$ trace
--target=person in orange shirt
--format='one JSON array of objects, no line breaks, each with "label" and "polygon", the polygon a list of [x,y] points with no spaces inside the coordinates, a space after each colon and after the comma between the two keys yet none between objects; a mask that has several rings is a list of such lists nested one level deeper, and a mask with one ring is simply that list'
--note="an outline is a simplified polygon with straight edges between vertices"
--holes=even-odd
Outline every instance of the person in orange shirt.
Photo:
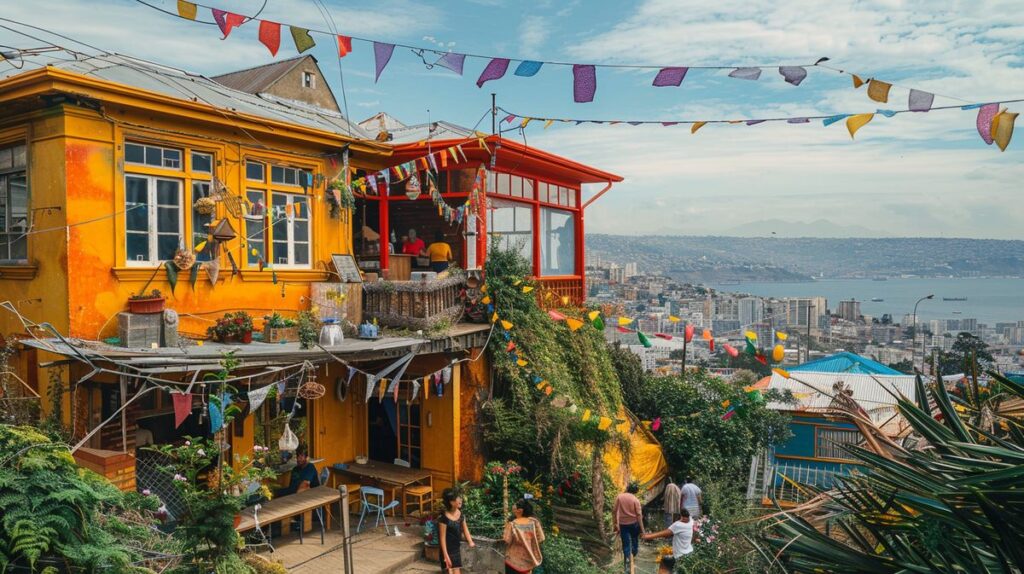
[{"label": "person in orange shirt", "polygon": [[624,570],[626,574],[633,574],[635,570],[635,562],[639,547],[639,538],[644,532],[642,505],[637,496],[640,487],[634,482],[627,486],[626,492],[620,493],[615,499],[612,511],[615,531],[621,537],[624,556]]},{"label": "person in orange shirt", "polygon": [[434,238],[434,242],[427,247],[426,252],[430,259],[430,265],[432,270],[438,273],[445,271],[449,268],[450,262],[453,261],[453,255],[451,247],[444,241],[444,235],[442,231],[437,231]]}]

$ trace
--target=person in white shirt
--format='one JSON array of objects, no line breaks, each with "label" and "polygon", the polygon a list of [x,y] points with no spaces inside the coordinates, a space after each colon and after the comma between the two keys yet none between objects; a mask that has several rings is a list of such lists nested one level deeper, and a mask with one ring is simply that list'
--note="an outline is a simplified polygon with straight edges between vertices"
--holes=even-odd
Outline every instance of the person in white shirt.
[{"label": "person in white shirt", "polygon": [[693,536],[694,523],[691,519],[688,511],[684,508],[676,515],[675,520],[668,528],[660,532],[644,534],[642,538],[646,541],[661,538],[672,538],[672,556],[666,556],[662,557],[659,568],[659,574],[671,574],[677,561],[684,556],[693,552],[692,540]]},{"label": "person in white shirt", "polygon": [[681,493],[681,506],[686,509],[694,520],[699,519],[702,514],[703,499],[702,496],[702,490],[694,483],[692,478],[687,478],[684,484],[680,487]]}]

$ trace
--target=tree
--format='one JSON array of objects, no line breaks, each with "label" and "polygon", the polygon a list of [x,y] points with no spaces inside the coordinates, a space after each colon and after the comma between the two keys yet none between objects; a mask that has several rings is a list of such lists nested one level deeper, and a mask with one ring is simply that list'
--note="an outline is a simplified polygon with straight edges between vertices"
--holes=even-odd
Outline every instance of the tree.
[{"label": "tree", "polygon": [[895,363],[888,364],[887,366],[898,371],[902,373],[910,374],[914,373],[914,365],[912,361],[908,359],[904,359]]},{"label": "tree", "polygon": [[994,358],[988,350],[988,345],[978,337],[966,332],[960,332],[953,343],[950,351],[938,353],[938,372],[943,375],[949,375],[961,373],[970,374],[976,371],[983,371],[991,367],[994,363]]}]

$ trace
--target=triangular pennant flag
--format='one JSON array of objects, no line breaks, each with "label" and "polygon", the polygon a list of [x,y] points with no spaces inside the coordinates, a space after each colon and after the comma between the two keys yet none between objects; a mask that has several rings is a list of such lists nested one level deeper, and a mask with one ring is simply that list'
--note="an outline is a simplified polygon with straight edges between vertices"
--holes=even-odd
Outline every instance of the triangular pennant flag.
[{"label": "triangular pennant flag", "polygon": [[798,66],[781,66],[779,69],[779,73],[783,76],[785,81],[795,86],[799,86],[802,81],[807,77],[807,72],[805,68]]},{"label": "triangular pennant flag", "polygon": [[379,379],[378,392],[378,401],[383,401],[384,396],[386,392],[387,386],[387,379],[383,378]]},{"label": "triangular pennant flag", "polygon": [[261,43],[269,50],[272,56],[276,56],[280,46],[280,38],[281,24],[264,20],[260,22],[258,38]]},{"label": "triangular pennant flag", "polygon": [[661,417],[656,417],[651,423],[651,430],[653,431],[657,431],[660,429],[661,425],[662,422]]},{"label": "triangular pennant flag", "polygon": [[725,414],[723,414],[721,418],[726,421],[730,419],[734,416],[735,412],[734,408],[730,408]]},{"label": "triangular pennant flag", "polygon": [[856,89],[860,87],[865,83],[859,76],[855,74],[851,74],[854,88]]},{"label": "triangular pennant flag", "polygon": [[621,326],[617,326],[616,328],[618,332],[623,333],[632,333],[633,331],[625,327]]},{"label": "triangular pennant flag", "polygon": [[506,320],[501,320],[500,322],[502,327],[507,331],[512,329],[514,325],[510,322]]},{"label": "triangular pennant flag", "polygon": [[651,348],[653,345],[649,339],[647,338],[645,334],[638,330],[637,332],[638,339],[642,345],[646,348]]},{"label": "triangular pennant flag", "polygon": [[999,104],[995,103],[982,105],[979,109],[976,122],[977,129],[984,142],[989,145],[993,144],[992,131],[992,121],[999,112]]},{"label": "triangular pennant flag", "polygon": [[852,139],[854,138],[856,132],[862,127],[870,122],[873,118],[875,114],[858,114],[848,118],[846,122],[847,127]]},{"label": "triangular pennant flag", "polygon": [[574,101],[577,103],[584,103],[593,101],[597,89],[596,68],[594,65],[573,65],[574,92]]},{"label": "triangular pennant flag", "polygon": [[777,363],[782,361],[784,359],[785,353],[784,347],[780,344],[774,346],[772,353],[772,361]]},{"label": "triangular pennant flag", "polygon": [[677,323],[681,321],[681,319],[679,317],[671,315],[669,315],[668,320],[673,323]]},{"label": "triangular pennant flag", "polygon": [[393,402],[397,403],[399,390],[400,390],[400,382],[397,378],[392,381],[388,391],[392,396]]},{"label": "triangular pennant flag", "polygon": [[908,99],[908,109],[913,112],[926,112],[930,110],[933,104],[934,98],[934,94],[913,89],[911,88]]},{"label": "triangular pennant flag", "polygon": [[528,293],[534,290],[534,287],[532,286],[525,286],[522,288],[522,292],[524,293]]},{"label": "triangular pennant flag", "polygon": [[175,428],[178,428],[191,413],[192,407],[192,393],[181,393],[173,392],[171,396],[173,404],[175,420]]},{"label": "triangular pennant flag", "polygon": [[634,320],[635,319],[620,316],[617,321],[619,326],[623,326],[631,324]]},{"label": "triangular pennant flag", "polygon": [[999,147],[1003,152],[1009,144],[1013,133],[1015,120],[1018,114],[1004,111],[994,116],[992,124],[992,138]]},{"label": "triangular pennant flag", "polygon": [[566,319],[566,316],[558,311],[552,309],[547,312],[552,319],[556,321],[561,321]]},{"label": "triangular pennant flag", "polygon": [[762,353],[758,351],[754,354],[755,359],[763,365],[767,366],[768,362],[768,360],[766,356]]},{"label": "triangular pennant flag", "polygon": [[776,338],[777,338],[784,341],[788,339],[788,335],[785,333],[777,330],[776,334]]},{"label": "triangular pennant flag", "polygon": [[868,81],[868,89],[867,93],[870,99],[878,102],[887,103],[888,99],[888,95],[892,85],[888,83],[873,79]]},{"label": "triangular pennant flag", "polygon": [[694,134],[705,125],[706,125],[707,122],[701,121],[697,121],[699,122],[693,122],[692,126],[691,127],[691,134]]},{"label": "triangular pennant flag", "polygon": [[453,367],[445,367],[442,371],[443,383],[446,385],[450,383],[453,372]]},{"label": "triangular pennant flag", "polygon": [[608,429],[611,425],[613,421],[610,418],[601,416],[599,419],[598,429],[603,431]]},{"label": "triangular pennant flag", "polygon": [[746,342],[746,346],[744,352],[750,355],[755,356],[759,353],[756,348],[749,339]]},{"label": "triangular pennant flag", "polygon": [[713,339],[711,330],[709,329],[704,329],[702,333],[702,338],[705,340],[709,340],[709,341]]},{"label": "triangular pennant flag", "polygon": [[395,46],[394,44],[374,42],[375,72],[375,82],[379,81],[379,77],[391,59]]},{"label": "triangular pennant flag", "polygon": [[373,394],[373,392],[377,385],[377,381],[374,375],[368,374],[366,376],[366,382],[365,397],[364,402],[369,402]]},{"label": "triangular pennant flag", "polygon": [[761,74],[761,68],[747,67],[743,68],[737,68],[730,72],[728,77],[747,80],[758,80]]},{"label": "triangular pennant flag", "polygon": [[688,71],[688,67],[667,67],[660,70],[651,84],[656,87],[680,86]]},{"label": "triangular pennant flag", "polygon": [[851,114],[841,114],[837,115],[831,116],[822,120],[823,125],[827,127],[844,119],[848,117]]},{"label": "triangular pennant flag", "polygon": [[218,260],[215,259],[209,262],[208,262],[203,265],[207,273],[211,286],[216,286],[217,280],[219,275],[220,265]]},{"label": "triangular pennant flag", "polygon": [[688,343],[692,341],[694,335],[695,327],[691,324],[687,324],[684,328],[684,341]]},{"label": "triangular pennant flag", "polygon": [[546,381],[542,380],[540,382],[536,383],[535,387],[539,390],[541,390],[549,384]]},{"label": "triangular pennant flag", "polygon": [[294,26],[290,26],[290,30],[294,43],[296,49],[300,54],[305,52],[315,46],[315,42],[309,33],[309,30]]},{"label": "triangular pennant flag", "polygon": [[722,407],[723,408],[727,408],[730,406],[731,402],[730,400],[726,399],[720,403]]},{"label": "triangular pennant flag", "polygon": [[273,387],[273,385],[267,385],[258,389],[253,389],[248,392],[249,410],[251,412],[255,412],[264,402],[269,392]]},{"label": "triangular pennant flag", "polygon": [[219,431],[224,427],[223,412],[219,404],[219,401],[212,397],[208,405],[208,410],[210,426],[210,430],[213,434]]},{"label": "triangular pennant flag", "polygon": [[234,27],[240,26],[245,20],[244,16],[217,9],[211,9],[213,17],[223,35],[222,39],[226,39]]},{"label": "triangular pennant flag", "polygon": [[753,331],[745,331],[744,335],[746,339],[756,341],[758,338],[757,333]]},{"label": "triangular pennant flag", "polygon": [[190,20],[195,20],[197,15],[197,8],[196,4],[183,0],[178,0],[177,7],[178,15],[183,18]]},{"label": "triangular pennant flag", "polygon": [[421,384],[419,378],[412,381],[412,387],[410,395],[411,399],[409,400],[413,400],[417,397]]},{"label": "triangular pennant flag", "polygon": [[520,358],[519,357],[516,361],[517,365],[521,367],[524,367],[528,365],[528,361],[524,359]]},{"label": "triangular pennant flag", "polygon": [[667,334],[663,333],[655,333],[654,336],[666,340],[673,340],[673,339],[672,335]]},{"label": "triangular pennant flag", "polygon": [[337,35],[337,39],[339,58],[343,58],[352,52],[352,38],[349,36],[341,35]]},{"label": "triangular pennant flag", "polygon": [[544,63],[537,61],[521,61],[514,72],[514,75],[522,77],[531,77],[537,74]]},{"label": "triangular pennant flag", "polygon": [[443,67],[455,72],[456,73],[461,76],[463,72],[465,58],[465,54],[461,54],[452,52],[447,52],[434,64]]},{"label": "triangular pennant flag", "polygon": [[510,62],[510,60],[503,58],[493,58],[487,65],[479,77],[476,83],[478,87],[482,87],[485,82],[500,79],[506,72]]},{"label": "triangular pennant flag", "polygon": [[739,351],[732,346],[728,344],[724,344],[723,347],[730,356],[734,358],[738,356],[739,355]]},{"label": "triangular pennant flag", "polygon": [[573,318],[566,318],[565,320],[567,325],[571,332],[574,332],[583,326],[583,321]]},{"label": "triangular pennant flag", "polygon": [[173,293],[176,287],[178,276],[178,268],[171,261],[167,261],[164,265],[166,272],[168,282],[171,287],[171,291],[173,295]]},{"label": "triangular pennant flag", "polygon": [[516,344],[512,341],[510,341],[506,347],[506,352],[510,353],[515,350],[516,346]]},{"label": "triangular pennant flag", "polygon": [[780,368],[773,368],[772,371],[788,379],[790,376],[789,372]]},{"label": "triangular pennant flag", "polygon": [[198,280],[199,270],[200,266],[198,263],[191,266],[190,271],[190,275],[189,282],[194,292],[195,286]]},{"label": "triangular pennant flag", "polygon": [[585,422],[590,420],[591,416],[592,413],[590,409],[585,409],[584,412],[581,417],[581,420]]}]

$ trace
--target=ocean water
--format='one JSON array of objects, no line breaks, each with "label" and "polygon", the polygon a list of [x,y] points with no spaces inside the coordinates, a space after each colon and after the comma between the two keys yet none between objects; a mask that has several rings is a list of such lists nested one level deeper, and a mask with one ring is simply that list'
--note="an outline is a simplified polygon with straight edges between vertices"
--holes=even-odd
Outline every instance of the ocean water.
[{"label": "ocean water", "polygon": [[[885,281],[863,280],[824,280],[792,283],[770,282],[747,282],[724,284],[710,284],[714,289],[727,292],[747,293],[768,297],[801,297],[822,296],[827,298],[829,309],[836,312],[840,300],[856,299],[861,302],[861,313],[879,318],[886,313],[892,314],[894,321],[899,322],[905,314],[911,314],[918,298],[934,293],[935,299],[922,301],[918,306],[918,320],[972,318],[993,328],[997,322],[1024,321],[1024,279],[1000,278],[916,278],[912,279],[889,279]],[[967,297],[966,301],[943,301],[942,297],[951,298]],[[871,298],[882,298],[882,302],[872,302]]]}]

